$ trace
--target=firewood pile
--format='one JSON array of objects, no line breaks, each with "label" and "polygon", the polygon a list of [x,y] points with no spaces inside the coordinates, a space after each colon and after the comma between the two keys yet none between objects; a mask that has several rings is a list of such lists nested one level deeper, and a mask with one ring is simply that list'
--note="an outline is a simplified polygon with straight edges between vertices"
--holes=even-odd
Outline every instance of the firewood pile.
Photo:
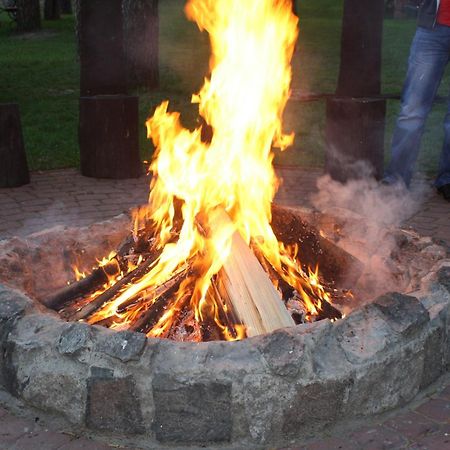
[{"label": "firewood pile", "polygon": [[[148,224],[126,238],[115,253],[86,276],[44,299],[43,303],[49,308],[58,311],[61,317],[69,321],[82,321],[115,329],[128,329],[154,336],[181,341],[235,340],[269,332],[275,329],[325,319],[335,320],[343,317],[338,306],[351,300],[351,294],[347,288],[359,278],[362,268],[358,260],[323,237],[296,214],[286,209],[274,207],[272,224],[276,237],[286,245],[299,245],[298,266],[305,278],[314,276],[318,285],[305,283],[300,286],[290,286],[264,257],[254,241],[247,245],[237,231],[233,236],[231,253],[220,271],[212,277],[205,299],[211,307],[210,314],[199,314],[191,305],[192,281],[197,275],[198,268],[190,260],[177,268],[165,282],[147,289],[129,289],[153,269],[160,256],[162,250],[157,248],[153,228]],[[117,306],[113,303],[127,289],[132,292]],[[318,306],[315,315],[305,303],[306,298]],[[319,297],[317,288],[328,293]],[[207,234],[209,230],[205,226],[201,231]],[[176,231],[172,239],[177,240]]]}]

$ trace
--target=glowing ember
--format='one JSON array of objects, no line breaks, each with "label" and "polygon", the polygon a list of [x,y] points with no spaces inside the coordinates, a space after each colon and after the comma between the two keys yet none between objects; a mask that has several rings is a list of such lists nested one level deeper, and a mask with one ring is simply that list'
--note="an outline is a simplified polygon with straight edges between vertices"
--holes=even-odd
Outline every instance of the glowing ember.
[{"label": "glowing ember", "polygon": [[[323,300],[331,301],[320,282],[318,268],[305,273],[299,261],[298,248],[285,246],[277,240],[271,227],[271,204],[278,185],[272,164],[272,146],[284,149],[292,143],[293,136],[283,135],[281,118],[288,98],[291,78],[291,61],[298,32],[298,19],[292,13],[290,0],[189,0],[186,7],[187,16],[210,34],[212,53],[210,64],[211,74],[198,94],[193,96],[193,102],[199,104],[199,113],[212,131],[212,141],[203,143],[201,127],[191,131],[182,127],[178,113],[168,111],[168,102],[163,102],[147,122],[148,135],[155,145],[156,153],[150,168],[153,175],[148,206],[139,210],[135,217],[135,238],[150,224],[155,233],[151,248],[158,254],[144,275],[123,286],[112,301],[107,302],[87,319],[91,323],[109,320],[111,328],[127,328],[145,312],[156,307],[162,293],[177,287],[146,334],[165,338],[183,310],[192,330],[192,335],[201,338],[195,327],[212,321],[227,341],[245,337],[245,328],[233,313],[233,306],[223,298],[224,266],[230,254],[233,235],[237,232],[255,252],[276,287],[282,282],[299,292],[298,302],[310,318],[321,311]],[[143,262],[139,260],[127,273]],[[174,280],[182,280],[168,287]],[[225,214],[232,220],[223,220]]]}]

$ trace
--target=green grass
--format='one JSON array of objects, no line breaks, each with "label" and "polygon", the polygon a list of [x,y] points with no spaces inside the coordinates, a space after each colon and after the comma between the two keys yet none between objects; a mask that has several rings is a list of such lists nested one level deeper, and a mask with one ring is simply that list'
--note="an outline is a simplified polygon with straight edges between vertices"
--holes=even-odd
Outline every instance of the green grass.
[{"label": "green grass", "polygon": [[[0,102],[18,102],[21,108],[23,129],[29,163],[31,169],[44,169],[77,166],[79,162],[77,135],[79,84],[79,70],[76,51],[73,17],[65,17],[55,22],[43,22],[43,32],[24,36],[17,35],[7,17],[0,14]],[[161,85],[157,92],[149,92],[143,89],[136,92],[140,99],[141,145],[143,158],[148,159],[153,149],[145,136],[144,121],[163,99],[170,99],[170,109],[182,111],[182,121],[189,127],[196,125],[196,107],[190,104],[191,93],[198,91],[208,70],[209,46],[207,35],[198,31],[196,25],[186,20],[183,11],[184,0],[162,0],[160,4],[160,63]],[[293,88],[305,92],[334,92],[338,75],[339,63],[342,0],[298,0],[300,20],[300,35],[293,63]],[[323,101],[305,103],[290,102],[285,113],[285,129],[296,133],[296,140],[293,148],[276,155],[276,163],[309,166],[319,166],[323,163],[324,145],[325,106]],[[383,67],[383,93],[400,93],[405,72],[409,45],[415,29],[415,20],[396,21],[386,18],[384,26]],[[419,164],[421,169],[431,173],[435,170],[442,140],[442,122],[446,106],[438,103],[431,115],[424,138]],[[386,155],[388,155],[392,131],[399,105],[399,101],[389,101],[388,106],[386,143]],[[440,94],[444,95],[450,79],[446,74]]]}]

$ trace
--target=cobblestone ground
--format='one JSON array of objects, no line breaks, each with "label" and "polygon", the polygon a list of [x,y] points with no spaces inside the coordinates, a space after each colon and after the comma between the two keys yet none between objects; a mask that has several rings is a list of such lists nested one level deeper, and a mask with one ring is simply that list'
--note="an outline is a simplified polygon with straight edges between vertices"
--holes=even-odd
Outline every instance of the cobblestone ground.
[{"label": "cobblestone ground", "polygon": [[[80,226],[109,218],[147,201],[149,178],[115,181],[84,178],[74,169],[32,173],[30,184],[20,188],[0,190],[0,240],[15,235],[24,236],[32,232],[60,224]],[[450,450],[450,382],[448,377],[442,386],[438,387],[434,393],[383,419],[374,425],[357,427],[355,431],[342,433],[298,448],[308,450],[330,450],[334,449],[351,450],[405,449],[424,450]],[[82,437],[56,432],[41,425],[38,419],[32,420],[14,416],[5,404],[0,409],[0,450],[54,449],[69,450],[99,450],[112,448],[98,442]],[[430,190],[420,208],[405,223],[423,234],[428,235],[450,242],[450,204]],[[285,168],[278,171],[284,181],[276,200],[280,204],[295,206],[310,206],[310,196],[316,189],[316,180],[321,175],[320,171]]]}]

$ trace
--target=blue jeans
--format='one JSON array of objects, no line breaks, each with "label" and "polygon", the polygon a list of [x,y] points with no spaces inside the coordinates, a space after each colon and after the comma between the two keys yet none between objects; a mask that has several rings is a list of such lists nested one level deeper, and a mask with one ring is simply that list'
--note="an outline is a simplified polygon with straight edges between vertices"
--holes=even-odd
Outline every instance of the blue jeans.
[{"label": "blue jeans", "polygon": [[[450,56],[450,27],[437,25],[432,30],[418,27],[411,46],[407,74],[403,89],[400,113],[398,117],[392,140],[391,160],[386,170],[384,180],[389,183],[403,181],[408,187],[412,177],[420,147],[420,143],[426,119],[430,111],[444,72]],[[444,121],[445,136],[435,186],[439,187],[450,183],[450,101]]]}]

